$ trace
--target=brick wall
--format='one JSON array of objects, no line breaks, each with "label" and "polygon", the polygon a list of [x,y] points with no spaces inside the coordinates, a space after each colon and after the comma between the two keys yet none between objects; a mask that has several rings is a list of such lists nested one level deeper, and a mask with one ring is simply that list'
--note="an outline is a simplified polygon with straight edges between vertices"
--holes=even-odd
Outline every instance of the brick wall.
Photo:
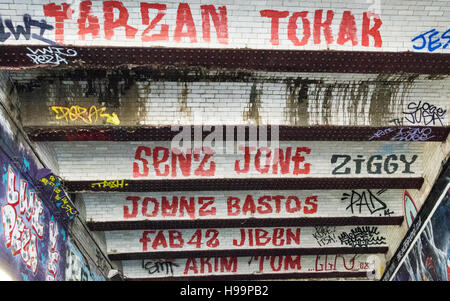
[{"label": "brick wall", "polygon": [[[140,75],[116,73],[102,78],[87,74],[85,80],[78,79],[67,73],[57,73],[57,77],[66,77],[65,81],[39,74],[33,82],[23,82],[29,91],[21,93],[24,126],[86,126],[105,125],[109,126],[176,125],[204,124],[211,125],[267,124],[290,125],[333,125],[378,126],[401,125],[444,126],[449,124],[448,112],[449,108],[450,82],[446,76],[434,77],[423,75],[385,75],[314,73],[288,73],[248,72],[240,76],[233,72],[207,73],[196,82],[196,74],[184,75],[178,70],[177,81],[163,79],[149,73]],[[117,115],[118,123],[111,122],[100,114]],[[15,73],[15,79],[20,84],[23,73]],[[426,115],[433,109],[436,114]],[[106,91],[116,91],[109,95]]]},{"label": "brick wall", "polygon": [[[370,142],[326,142],[281,141],[279,146],[284,150],[288,147],[308,147],[299,163],[300,174],[293,174],[295,161],[291,161],[288,173],[275,173],[270,165],[267,172],[261,172],[266,163],[264,153],[258,161],[252,153],[250,171],[236,173],[235,160],[243,164],[244,154],[220,153],[221,147],[214,147],[215,173],[195,174],[200,162],[194,158],[189,172],[170,165],[172,154],[159,167],[169,166],[169,175],[156,176],[151,150],[160,145],[171,150],[170,142],[39,142],[35,147],[45,161],[66,180],[73,181],[148,180],[264,178],[311,177],[328,177],[347,179],[358,177],[403,178],[424,177],[422,188],[408,190],[419,210],[439,173],[439,165],[450,155],[449,142],[421,142],[377,141],[377,127],[395,125],[413,129],[417,126],[431,127],[422,141],[432,135],[432,126],[448,127],[450,84],[448,75],[408,74],[296,73],[241,70],[236,71],[171,68],[163,70],[148,66],[143,70],[87,70],[43,69],[11,71],[21,101],[18,106],[16,96],[9,104],[14,118],[27,127],[104,126],[221,125],[291,125],[295,126],[332,125],[373,126],[374,134]],[[0,27],[1,46],[22,45],[42,45],[41,53],[56,50],[48,45],[80,46],[163,47],[299,50],[335,50],[344,51],[449,53],[448,1],[419,2],[406,0],[386,1],[310,1],[306,3],[295,1],[252,1],[248,2],[190,1],[188,5],[175,1],[166,1],[159,7],[161,20],[151,30],[145,31],[159,10],[151,8],[147,19],[147,8],[143,1],[92,1],[66,1],[73,13],[59,2],[37,0],[30,3],[8,0],[0,0],[2,5]],[[160,235],[140,229],[99,232],[95,236],[100,249],[105,249],[112,255],[143,253],[144,242],[150,251],[156,240],[155,257],[163,251],[173,252],[156,260],[167,263],[167,257],[185,257],[177,246],[182,235],[184,242],[193,241],[197,228],[162,230]],[[90,222],[124,222],[127,195],[148,196],[148,193],[114,193],[82,193],[76,199],[86,204],[82,215]],[[319,190],[320,203],[315,217],[335,217],[370,216],[367,212],[350,214],[342,190]],[[386,260],[391,257],[407,229],[405,221],[401,226],[377,225],[383,239],[379,245],[389,247],[386,253],[375,255],[382,271]],[[246,245],[240,249],[231,243],[241,235],[240,228],[225,227],[211,230],[205,239],[217,234],[221,242],[218,251],[243,250],[250,253],[269,247]],[[214,195],[217,199],[217,217],[232,219],[225,214],[226,195],[233,194],[244,199],[246,193],[260,195],[269,191],[214,191],[197,191],[185,195]],[[154,263],[123,260],[125,275],[132,278],[153,277]],[[11,35],[7,20],[15,27],[28,21],[27,12],[33,20],[44,20],[49,26],[41,37],[37,26],[31,29],[35,36]],[[394,216],[403,215],[403,189],[381,192]],[[323,247],[317,240],[319,228],[302,227],[300,248],[311,248],[316,252]],[[344,247],[346,240],[337,237],[355,230],[356,226],[336,226],[336,236],[330,236],[328,224],[321,229],[328,234],[327,246]],[[236,257],[239,273],[251,273],[259,270],[247,263],[255,258],[246,255]],[[317,272],[318,257],[306,255],[302,258],[303,272]],[[393,153],[409,161],[417,155],[409,170],[401,161],[385,161]],[[177,267],[189,267],[187,259],[177,258],[169,261],[177,265],[176,276],[186,275]],[[77,224],[78,238],[85,246],[91,242],[81,224]],[[40,51],[28,49],[27,58],[37,65],[42,63],[36,55]],[[15,131],[4,113],[0,112],[0,119],[9,133]],[[354,271],[366,271],[366,259],[358,257]],[[273,255],[263,266],[266,272],[275,273]],[[184,251],[210,250],[207,244],[197,248],[185,243]],[[9,94],[11,84],[0,80],[0,93]],[[312,191],[277,191],[281,194],[307,195]],[[333,155],[351,159],[340,168]],[[334,14],[330,25],[320,26],[320,13],[323,21]],[[162,30],[159,40],[144,41]],[[176,192],[150,194],[157,199]],[[290,217],[285,211],[271,217],[281,218]],[[87,30],[82,26],[85,16],[91,26]],[[270,224],[257,231],[274,231]],[[118,28],[110,20],[124,21]],[[349,271],[345,265],[337,267],[338,271]],[[94,248],[85,253],[94,258]],[[191,259],[189,272],[196,270]],[[203,268],[210,269],[208,263],[203,259]],[[353,255],[344,255],[349,264]],[[72,51],[71,63],[78,59]],[[142,215],[131,221],[144,221]],[[367,165],[371,156],[376,164]],[[176,244],[172,251],[165,244]],[[154,221],[167,220],[158,215]],[[169,221],[183,218],[174,215]],[[281,12],[278,25],[276,11]],[[196,261],[202,262],[197,253]],[[285,272],[300,272],[294,269]]]},{"label": "brick wall", "polygon": [[328,272],[370,272],[368,263],[374,258],[374,255],[358,254],[352,255],[283,256],[259,256],[237,257],[209,257],[178,259],[158,259],[136,260],[124,261],[123,272],[131,278],[156,278],[208,276],[215,275],[229,275],[236,278],[236,274],[241,275],[270,274],[274,277],[281,277],[285,274],[291,275],[297,273],[316,273],[317,277],[325,276]]},{"label": "brick wall", "polygon": [[[53,148],[48,148],[45,144],[36,145],[30,142],[22,128],[20,111],[17,109],[19,105],[19,100],[14,86],[6,72],[0,70],[0,130],[1,134],[0,145],[1,151],[7,154],[11,157],[14,162],[16,168],[22,171],[28,171],[26,179],[33,188],[37,168],[50,168],[55,174],[59,172],[58,165]],[[75,234],[74,240],[83,248],[83,252],[91,262],[97,253],[104,261],[103,271],[104,277],[109,270],[110,264],[98,246],[93,245],[92,235],[80,219],[76,219],[74,227],[69,229],[64,228],[60,225],[60,230],[59,237],[65,237],[68,232],[71,236]],[[58,280],[64,280],[64,270],[58,270]],[[47,223],[45,226],[45,238],[49,237]],[[65,254],[61,253],[60,262],[65,262]],[[1,171],[3,176],[7,168],[2,164]],[[46,211],[53,215],[57,216],[56,212]],[[64,242],[60,239],[59,245]],[[50,216],[45,217],[50,221]],[[45,264],[42,260],[40,264]],[[43,258],[47,255],[42,254]],[[19,186],[17,182],[16,189]],[[2,200],[5,200],[2,194]]]},{"label": "brick wall", "polygon": [[[257,250],[272,249],[296,249],[300,252],[305,249],[332,248],[338,248],[343,253],[354,253],[355,248],[386,247],[386,232],[394,230],[393,226],[342,226],[333,228],[333,239],[327,240],[324,245],[314,237],[318,230],[313,227],[273,227],[247,228],[173,229],[133,230],[105,231],[107,242],[108,253],[112,255],[127,253],[146,253],[154,258],[158,258],[158,252],[170,252],[167,257],[172,258],[180,255],[181,249],[186,255],[189,251],[197,254],[203,251],[219,252],[232,251],[245,251],[252,253]],[[370,238],[367,244],[362,243],[354,233],[363,232]],[[364,250],[365,254],[370,251]]]},{"label": "brick wall", "polygon": [[[448,1],[437,1],[422,3],[407,0],[385,1],[312,1],[299,3],[295,1],[251,1],[244,4],[238,1],[189,1],[188,5],[181,5],[179,1],[164,1],[165,8],[150,10],[147,16],[145,6],[141,8],[142,1],[120,1],[104,5],[98,1],[93,1],[91,7],[87,6],[87,0],[80,9],[80,1],[65,1],[70,6],[62,7],[61,2],[47,1],[34,1],[30,3],[22,3],[16,0],[2,0],[2,21],[11,19],[15,26],[24,23],[23,16],[28,13],[33,20],[44,20],[54,28],[46,29],[43,35],[26,40],[23,36],[17,39],[11,36],[2,43],[10,45],[17,44],[47,44],[58,43],[68,45],[83,45],[152,47],[156,46],[175,47],[190,47],[324,50],[402,51],[448,52],[449,48],[443,48],[448,38],[448,19],[445,13],[449,8]],[[416,36],[429,32],[426,36],[433,34],[430,30],[439,31],[432,39],[440,38],[440,42],[423,45],[422,37],[412,41]],[[151,31],[146,31],[150,22],[155,19],[157,11],[163,16]],[[205,18],[201,15],[203,5],[213,5],[211,10],[204,6]],[[307,11],[305,20],[297,13]],[[328,19],[332,23],[324,26],[319,25]],[[39,28],[33,28],[33,33],[39,34]],[[120,26],[115,26],[113,21],[119,20]],[[89,27],[93,23],[97,25]]]},{"label": "brick wall", "polygon": [[[313,218],[318,217],[383,216],[403,216],[403,190],[370,190],[356,189],[354,190],[336,190],[268,191],[263,190],[253,191],[227,191],[175,192],[165,193],[159,192],[137,193],[87,193],[83,194],[86,210],[86,220],[93,222],[135,221],[163,221],[176,220],[180,221],[217,219],[222,220],[229,220],[241,218],[296,218],[300,217]],[[182,205],[182,197],[185,201],[188,206]],[[277,202],[276,196],[282,196]],[[177,209],[172,209],[174,204]]]},{"label": "brick wall", "polygon": [[[228,152],[219,147],[210,149],[214,154],[210,157],[208,151],[200,151],[197,161],[192,154],[191,164],[185,163],[187,167],[181,170],[178,156],[168,150],[172,149],[170,142],[97,142],[50,142],[57,154],[60,168],[60,175],[63,179],[72,181],[136,179],[140,180],[159,179],[184,179],[233,178],[263,178],[267,177],[282,178],[295,177],[299,178],[314,177],[333,177],[338,178],[361,177],[420,177],[423,163],[423,143],[409,143],[408,149],[396,151],[397,157],[394,161],[398,163],[397,168],[388,161],[388,170],[384,167],[388,155],[379,155],[385,146],[391,144],[398,146],[404,142],[305,142],[298,141],[294,142],[281,141],[276,148],[281,148],[286,156],[288,147],[291,147],[291,161],[289,165],[289,169],[282,173],[278,163],[275,171],[273,164],[275,156],[275,147],[264,148],[258,147],[258,152],[254,150],[250,153],[250,162],[246,171],[244,149],[233,152]],[[155,147],[166,147],[168,157],[164,159],[162,150],[157,157],[161,162],[158,169],[161,175],[157,175],[152,154]],[[352,161],[343,162],[351,158],[364,160],[360,168]],[[190,147],[178,148],[184,152],[181,156],[185,157],[186,149]],[[270,149],[269,161],[265,160]],[[333,155],[340,155],[333,161]],[[300,151],[295,158],[296,150]],[[139,148],[144,145],[147,149]]]}]

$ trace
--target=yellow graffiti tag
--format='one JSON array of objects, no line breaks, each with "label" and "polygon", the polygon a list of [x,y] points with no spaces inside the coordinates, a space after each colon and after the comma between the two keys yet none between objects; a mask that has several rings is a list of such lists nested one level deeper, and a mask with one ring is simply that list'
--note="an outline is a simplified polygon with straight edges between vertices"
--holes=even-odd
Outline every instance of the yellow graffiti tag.
[{"label": "yellow graffiti tag", "polygon": [[88,108],[83,107],[76,105],[71,107],[59,106],[52,106],[51,108],[56,114],[56,119],[58,120],[65,119],[67,122],[72,121],[80,120],[88,124],[92,124],[97,122],[99,118],[106,118],[106,122],[116,125],[120,125],[120,121],[116,113],[109,114],[105,112],[106,108],[102,107],[98,108],[94,105]]},{"label": "yellow graffiti tag", "polygon": [[123,181],[125,180],[113,180],[109,181],[105,180],[104,181],[95,183],[92,183],[91,186],[93,188],[99,187],[100,188],[112,188],[110,189],[118,188],[122,188],[125,186],[123,185],[128,186],[128,184]]}]

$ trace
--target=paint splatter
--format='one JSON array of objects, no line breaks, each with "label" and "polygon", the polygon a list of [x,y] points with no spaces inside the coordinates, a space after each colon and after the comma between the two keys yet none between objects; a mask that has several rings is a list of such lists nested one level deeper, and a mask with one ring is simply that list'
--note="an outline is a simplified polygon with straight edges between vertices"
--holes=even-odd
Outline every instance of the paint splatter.
[{"label": "paint splatter", "polygon": [[41,256],[41,262],[45,262],[46,261],[46,257],[44,253],[42,251]]},{"label": "paint splatter", "polygon": [[2,176],[2,184],[5,184],[7,181],[8,173],[7,175],[7,170],[5,166],[3,166],[4,174]]},{"label": "paint splatter", "polygon": [[30,163],[25,159],[27,158],[23,157],[24,169],[25,173],[26,172],[30,171]]}]

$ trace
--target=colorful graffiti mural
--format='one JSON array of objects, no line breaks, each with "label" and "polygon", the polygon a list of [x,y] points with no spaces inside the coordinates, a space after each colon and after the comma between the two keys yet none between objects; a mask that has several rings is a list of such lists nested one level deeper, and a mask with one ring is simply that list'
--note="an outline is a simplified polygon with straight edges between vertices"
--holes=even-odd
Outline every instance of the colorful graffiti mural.
[{"label": "colorful graffiti mural", "polygon": [[65,269],[66,281],[103,281],[106,279],[101,274],[96,272],[95,265],[91,266],[86,258],[82,254],[70,238],[67,240],[66,259],[66,265]]},{"label": "colorful graffiti mural", "polygon": [[446,190],[443,195],[442,202],[438,205],[431,218],[425,225],[420,235],[416,240],[410,252],[404,258],[403,262],[393,280],[398,281],[448,281],[450,277],[450,198],[450,182]]},{"label": "colorful graffiti mural", "polygon": [[[23,14],[23,21],[14,23],[11,19],[0,20],[0,42],[5,42],[10,39],[19,40],[22,34],[25,40],[35,39],[51,45],[59,45],[64,44],[66,39],[70,37],[67,24],[76,22],[78,26],[78,40],[101,39],[111,40],[120,34],[118,30],[123,27],[126,39],[139,39],[143,42],[162,42],[172,40],[177,43],[187,41],[192,44],[201,42],[212,43],[212,36],[215,29],[217,41],[221,44],[229,45],[229,33],[234,33],[229,28],[229,20],[234,18],[236,13],[227,13],[231,8],[226,6],[204,5],[199,6],[186,3],[178,3],[175,14],[171,13],[166,18],[166,13],[176,7],[169,7],[165,4],[140,2],[140,10],[131,9],[130,3],[119,1],[104,1],[102,7],[98,7],[97,3],[89,1],[81,1],[79,6],[66,3],[59,5],[55,3],[43,4],[41,11],[36,11],[36,19],[42,16],[47,17],[54,26],[42,20],[38,21],[27,13]],[[265,9],[260,8],[252,11],[256,18],[261,18],[265,27],[266,37],[263,41],[272,45],[280,45],[280,41],[290,43],[295,46],[304,46],[308,44],[320,44],[323,40],[328,44],[335,44],[342,45],[347,44],[381,48],[383,43],[380,30],[382,24],[381,17],[377,14],[367,11],[361,14],[346,10],[341,13],[330,9],[326,11],[322,9],[298,12],[294,12],[271,9]],[[289,20],[287,27],[287,36],[280,35],[281,25],[287,26],[285,21],[280,23],[280,19]],[[301,20],[303,32],[303,37],[297,34],[298,24]],[[53,39],[49,39],[43,36],[45,31],[54,32]],[[103,19],[92,12],[100,8],[103,12]],[[337,33],[332,31],[332,26],[340,25]],[[135,24],[134,19],[140,20],[142,25]],[[79,8],[80,12],[78,16],[73,12]],[[202,31],[197,33],[197,27],[201,25]],[[156,10],[156,15],[152,20],[151,17]],[[446,39],[445,32],[441,38]],[[115,17],[115,11],[119,13]],[[157,29],[161,23],[160,30]]]},{"label": "colorful graffiti mural", "polygon": [[26,166],[18,168],[6,154],[0,151],[0,166],[1,170],[0,197],[1,214],[0,235],[0,267],[12,280],[64,280],[65,252],[65,245],[66,231],[64,226],[55,219],[51,209],[39,196],[36,188],[26,172],[30,169]]},{"label": "colorful graffiti mural", "polygon": [[409,229],[400,245],[390,261],[381,280],[386,281],[448,281],[450,277],[449,251],[450,247],[450,160],[447,160],[440,175],[424,203],[417,213],[414,204],[406,204],[413,201],[411,197],[405,190],[404,196],[406,220]]},{"label": "colorful graffiti mural", "polygon": [[43,196],[47,198],[49,201],[57,206],[59,215],[61,215],[63,219],[67,219],[71,220],[76,217],[79,213],[76,209],[69,197],[62,186],[60,180],[56,176],[51,173],[41,178],[39,177],[49,169],[40,169],[37,174],[38,179],[37,185]]}]

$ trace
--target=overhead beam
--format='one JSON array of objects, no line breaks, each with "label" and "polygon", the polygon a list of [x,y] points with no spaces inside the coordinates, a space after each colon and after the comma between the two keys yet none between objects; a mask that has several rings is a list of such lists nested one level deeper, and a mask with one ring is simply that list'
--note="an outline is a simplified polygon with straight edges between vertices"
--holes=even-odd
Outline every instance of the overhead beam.
[{"label": "overhead beam", "polygon": [[144,192],[171,191],[212,191],[235,190],[307,190],[318,189],[322,190],[331,189],[371,189],[375,188],[394,189],[420,189],[424,180],[422,177],[396,178],[397,177],[383,178],[329,178],[319,177],[317,178],[246,178],[204,179],[139,180],[120,180],[118,184],[121,187],[113,187],[106,185],[98,185],[103,180],[89,181],[65,181],[64,186],[70,192],[93,192],[97,191]]},{"label": "overhead beam", "polygon": [[[185,126],[122,126],[118,127],[106,126],[31,127],[24,127],[31,141],[171,141],[182,129],[190,132],[192,141],[196,137],[199,130],[203,140],[214,131],[222,131],[223,137],[237,141],[241,138],[249,142],[249,133],[254,132],[258,135],[264,130],[267,135],[267,140],[271,142],[271,136],[277,129],[278,133],[276,137],[278,141],[400,141],[395,138],[400,131],[407,133],[410,128],[418,132],[431,131],[426,140],[422,139],[419,135],[402,135],[409,142],[438,141],[444,141],[450,132],[450,126],[416,126],[412,127],[404,126],[375,127],[365,126],[302,126],[266,125],[256,126],[234,125],[189,125]],[[244,133],[240,138],[237,133]],[[228,136],[231,130],[232,136]]]},{"label": "overhead beam", "polygon": [[389,250],[387,246],[381,246],[377,247],[331,247],[309,248],[277,248],[229,250],[181,251],[169,251],[147,252],[110,253],[108,254],[109,260],[128,260],[143,259],[166,258],[178,258],[201,257],[232,256],[262,256],[313,255],[338,254],[378,254],[385,253]]},{"label": "overhead beam", "polygon": [[324,279],[329,278],[333,279],[340,278],[367,278],[369,272],[363,271],[365,272],[317,272],[287,273],[277,273],[251,274],[216,275],[202,276],[180,277],[172,277],[150,278],[127,278],[126,281],[221,281],[252,280],[266,280],[297,279]]},{"label": "overhead beam", "polygon": [[325,217],[303,218],[269,218],[225,219],[216,219],[204,220],[198,219],[194,221],[184,221],[164,220],[152,221],[148,220],[144,221],[127,221],[105,222],[86,222],[89,229],[93,231],[133,230],[140,229],[182,228],[208,228],[212,227],[217,228],[250,227],[280,227],[299,226],[303,227],[320,226],[337,226],[360,225],[400,225],[403,221],[403,216],[381,217],[376,216],[372,217],[355,217]]},{"label": "overhead beam", "polygon": [[[393,73],[450,74],[450,54],[438,54],[407,52],[321,51],[276,50],[188,48],[108,47],[85,47],[71,46],[66,48],[76,52],[73,61],[59,65],[74,68],[114,68],[122,66],[178,66],[253,70],[286,72],[328,72],[351,73]],[[11,69],[45,67],[50,65],[37,65],[26,55],[31,51],[35,51],[43,46],[1,46],[0,68]]]}]

